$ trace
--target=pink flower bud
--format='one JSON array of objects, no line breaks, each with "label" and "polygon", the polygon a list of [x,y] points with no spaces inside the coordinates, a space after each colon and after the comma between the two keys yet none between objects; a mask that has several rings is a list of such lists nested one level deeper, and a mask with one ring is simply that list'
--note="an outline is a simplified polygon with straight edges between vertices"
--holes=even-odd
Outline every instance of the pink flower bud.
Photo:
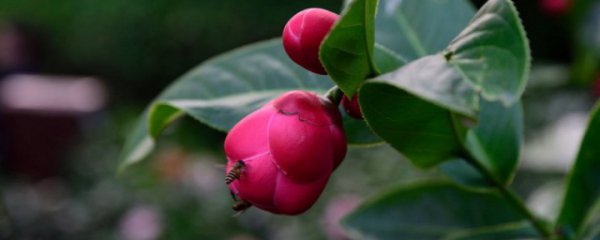
[{"label": "pink flower bud", "polygon": [[358,102],[358,94],[355,94],[350,101],[347,96],[344,95],[343,99],[342,100],[342,105],[347,114],[352,117],[356,119],[363,119],[362,113]]},{"label": "pink flower bud", "polygon": [[242,200],[246,201],[259,208],[275,213],[293,215],[302,213],[312,206],[319,196],[333,171],[342,161],[346,152],[346,142],[339,112],[336,106],[329,101],[312,93],[303,91],[291,91],[274,100],[247,116],[232,128],[225,141],[225,152],[228,160],[227,171],[228,176],[238,161],[243,161],[244,165],[238,178],[229,184],[230,190]]},{"label": "pink flower bud", "polygon": [[293,16],[286,24],[283,33],[283,45],[286,52],[293,61],[312,72],[323,75],[327,74],[319,59],[319,51],[321,43],[332,27],[335,22],[338,18],[338,14],[319,8],[310,8],[302,11]]}]

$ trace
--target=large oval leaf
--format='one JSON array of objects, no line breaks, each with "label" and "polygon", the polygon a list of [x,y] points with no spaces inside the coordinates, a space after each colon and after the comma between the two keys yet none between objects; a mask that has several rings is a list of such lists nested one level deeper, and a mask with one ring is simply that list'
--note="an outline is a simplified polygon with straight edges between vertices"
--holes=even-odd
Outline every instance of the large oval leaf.
[{"label": "large oval leaf", "polygon": [[448,45],[467,25],[475,12],[473,7],[468,0],[381,0],[375,24],[375,38],[377,42],[387,47],[408,60],[413,60],[428,55],[437,53],[445,49]]},{"label": "large oval leaf", "polygon": [[359,99],[363,115],[372,129],[383,139],[389,143],[417,166],[424,167],[430,167],[456,156],[461,150],[461,143],[457,137],[450,112],[443,108],[416,97],[400,88],[392,87],[386,82],[378,81],[370,81],[361,88]]},{"label": "large oval leaf", "polygon": [[414,61],[393,72],[379,76],[367,83],[368,84],[376,82],[388,84],[391,87],[399,88],[445,109],[468,116],[474,116],[477,108],[478,95],[471,86],[451,65],[447,63],[443,56],[439,55],[431,55]]},{"label": "large oval leaf", "polygon": [[349,6],[345,8],[341,14],[339,19],[322,43],[320,51],[320,58],[323,65],[327,72],[340,88],[347,96],[352,96],[366,78],[375,74],[376,69],[373,57],[374,53],[374,26],[375,16],[377,9],[378,0],[354,0]]},{"label": "large oval leaf", "polygon": [[477,125],[468,131],[465,145],[473,157],[478,161],[492,174],[496,181],[508,184],[512,179],[518,164],[520,150],[523,140],[523,123],[522,108],[519,102],[507,108],[499,102],[490,102],[483,100],[480,104],[480,109]]},{"label": "large oval leaf", "polygon": [[[532,228],[522,215],[509,203],[495,192],[470,190],[448,182],[431,182],[417,184],[396,189],[383,194],[368,201],[344,219],[342,223],[347,228],[361,236],[362,239],[463,239],[468,236],[479,236],[494,231],[498,234],[507,231],[512,232],[511,236],[535,237],[535,232],[526,230],[515,231],[523,228],[528,229]],[[490,238],[494,239],[507,239],[505,238]]]},{"label": "large oval leaf", "polygon": [[492,101],[500,100],[506,105],[510,105],[519,100],[521,95],[524,91],[530,68],[531,60],[529,45],[525,32],[513,3],[509,0],[490,0],[480,9],[466,29],[450,44],[445,53],[450,63],[457,67],[464,77],[472,83],[485,99]]},{"label": "large oval leaf", "polygon": [[208,61],[195,68],[177,80],[159,96],[139,122],[127,142],[123,154],[122,168],[143,159],[151,151],[154,145],[154,140],[166,126],[178,117],[187,114],[203,123],[220,130],[227,131],[239,120],[265,103],[286,91],[300,89],[318,92],[325,92],[334,85],[327,77],[313,74],[296,65],[284,53],[280,38],[244,47],[225,54]]},{"label": "large oval leaf", "polygon": [[[526,79],[522,74],[528,71],[530,58],[528,45],[517,13],[512,3],[508,0],[493,0],[486,3],[475,16],[472,21],[444,52],[420,58],[390,73],[378,77],[365,83],[361,90],[360,101],[367,122],[375,132],[419,166],[430,166],[451,159],[464,157],[464,147],[488,170],[498,182],[509,183],[517,163],[522,131],[520,109],[518,102],[521,91],[510,86],[524,86]],[[498,81],[502,74],[504,83],[500,85],[505,93],[510,92],[515,99],[501,98],[493,98],[486,94],[480,98],[484,85]],[[437,112],[428,119],[402,108],[415,102],[421,103],[419,111],[430,113]],[[504,64],[494,64],[505,60],[504,55],[492,53],[490,49],[497,49],[501,52],[507,49],[520,60]],[[462,136],[465,126],[471,125],[464,118],[482,118],[467,137]],[[388,94],[385,102],[378,100],[378,92],[385,92],[390,93],[397,92],[396,96]],[[493,40],[485,41],[488,36],[494,36],[505,41]],[[428,6],[428,0],[413,3]],[[480,77],[483,81],[472,81],[473,76]],[[427,129],[433,122],[436,130]],[[461,17],[464,12],[456,11],[456,15]],[[507,21],[502,25],[498,25],[496,21]],[[399,111],[404,114],[389,114],[394,111]],[[390,134],[390,129],[397,131],[396,135]],[[495,102],[498,100],[505,100],[502,105]],[[481,53],[476,60],[474,52]],[[503,133],[497,139],[494,135],[499,133]],[[395,90],[383,90],[387,87]]]},{"label": "large oval leaf", "polygon": [[592,207],[597,203],[600,197],[600,149],[597,144],[600,143],[600,102],[598,102],[591,114],[588,126],[579,150],[575,164],[571,171],[568,180],[567,188],[561,211],[557,223],[558,226],[570,232],[578,232],[582,229],[584,221],[592,211]]}]

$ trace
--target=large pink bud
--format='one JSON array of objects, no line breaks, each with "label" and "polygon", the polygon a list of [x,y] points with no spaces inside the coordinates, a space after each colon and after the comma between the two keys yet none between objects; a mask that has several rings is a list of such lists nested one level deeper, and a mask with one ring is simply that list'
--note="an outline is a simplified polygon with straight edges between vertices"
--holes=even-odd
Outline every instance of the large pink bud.
[{"label": "large pink bud", "polygon": [[225,152],[228,160],[227,173],[229,177],[232,170],[241,169],[239,176],[229,184],[230,190],[242,200],[262,209],[275,213],[293,215],[299,214],[304,212],[313,205],[323,190],[332,172],[342,161],[346,152],[346,142],[339,112],[336,106],[329,101],[310,92],[300,91],[291,91],[274,100],[247,116],[231,129],[225,141]]},{"label": "large pink bud", "polygon": [[338,18],[338,14],[319,8],[310,8],[302,11],[293,16],[286,24],[283,33],[283,45],[286,52],[293,61],[312,72],[323,75],[327,74],[319,59],[319,51],[321,43],[332,27],[335,22]]}]

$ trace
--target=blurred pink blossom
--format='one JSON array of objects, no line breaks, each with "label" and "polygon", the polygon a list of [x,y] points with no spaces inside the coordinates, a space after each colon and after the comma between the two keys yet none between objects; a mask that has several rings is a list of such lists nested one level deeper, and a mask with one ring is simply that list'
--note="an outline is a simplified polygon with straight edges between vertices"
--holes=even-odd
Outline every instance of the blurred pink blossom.
[{"label": "blurred pink blossom", "polygon": [[128,240],[151,240],[158,239],[163,229],[163,226],[160,214],[156,208],[148,206],[137,206],[127,212],[120,222],[120,233],[121,239]]},{"label": "blurred pink blossom", "polygon": [[342,228],[340,224],[341,220],[358,206],[360,202],[360,198],[358,196],[350,195],[343,195],[335,198],[330,201],[327,206],[323,218],[323,225],[325,232],[329,239],[338,240],[345,240],[350,238],[346,232]]}]

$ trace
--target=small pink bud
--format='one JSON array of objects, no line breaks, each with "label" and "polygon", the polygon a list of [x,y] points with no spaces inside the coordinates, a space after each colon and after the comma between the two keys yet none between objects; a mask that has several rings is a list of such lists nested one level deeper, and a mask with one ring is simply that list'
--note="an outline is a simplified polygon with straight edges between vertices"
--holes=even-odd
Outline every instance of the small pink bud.
[{"label": "small pink bud", "polygon": [[286,24],[283,33],[283,45],[286,52],[292,60],[301,66],[312,72],[323,75],[327,74],[319,59],[319,51],[321,43],[330,30],[337,19],[338,15],[325,9],[315,8],[310,8],[302,11],[293,16]]},{"label": "small pink bud", "polygon": [[300,91],[292,91],[286,93],[247,116],[232,128],[225,141],[225,152],[228,160],[227,169],[227,176],[239,165],[238,161],[243,161],[243,165],[238,178],[232,181],[229,185],[230,190],[242,200],[246,201],[259,208],[275,213],[281,214],[294,215],[302,213],[312,206],[321,193],[334,169],[340,164],[346,154],[346,142],[339,112],[333,103],[310,92]]},{"label": "small pink bud", "polygon": [[342,105],[347,114],[352,117],[356,119],[363,119],[362,113],[358,102],[358,94],[355,94],[350,101],[344,94],[344,96],[342,100]]},{"label": "small pink bud", "polygon": [[563,15],[569,10],[570,6],[570,0],[539,0],[539,4],[543,11],[544,11],[549,14],[558,16]]}]

